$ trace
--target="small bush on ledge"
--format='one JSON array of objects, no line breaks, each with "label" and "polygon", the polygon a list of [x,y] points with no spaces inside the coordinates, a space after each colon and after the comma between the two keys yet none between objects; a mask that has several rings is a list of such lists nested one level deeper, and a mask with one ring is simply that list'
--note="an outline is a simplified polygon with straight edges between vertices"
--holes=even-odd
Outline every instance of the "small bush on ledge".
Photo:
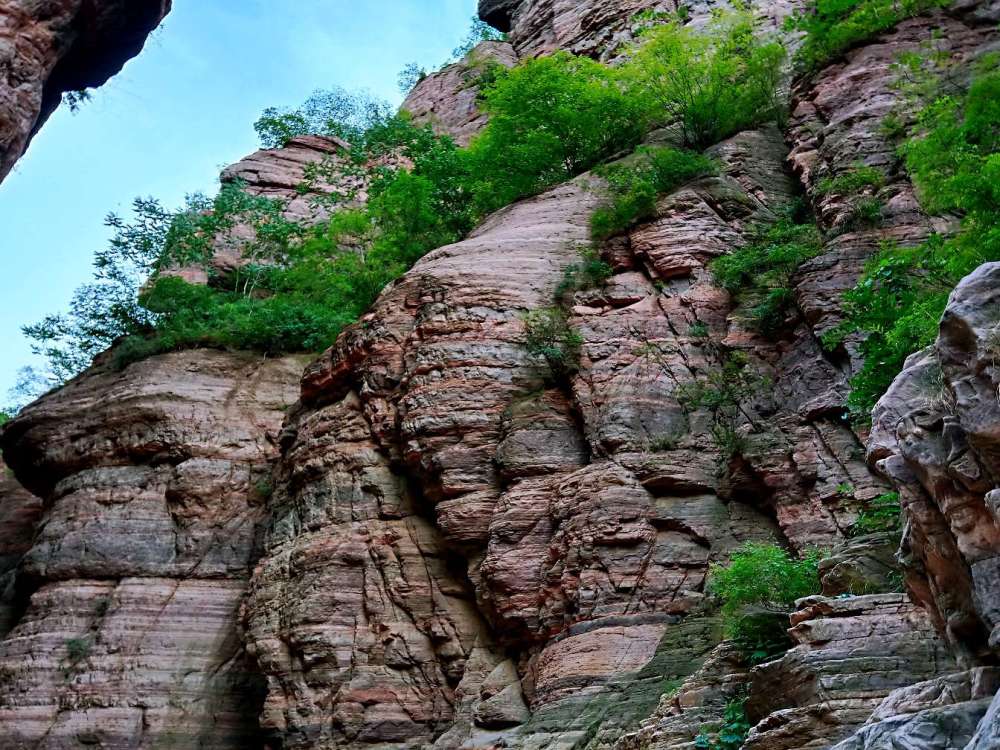
[{"label": "small bush on ledge", "polygon": [[889,492],[878,496],[869,502],[859,515],[856,521],[849,529],[849,536],[860,536],[883,532],[898,532],[902,522],[902,513],[899,494],[895,492]]},{"label": "small bush on ledge", "polygon": [[559,308],[548,308],[529,312],[524,316],[524,324],[526,335],[525,345],[530,353],[543,359],[547,364],[554,379],[563,379],[575,373],[579,367],[579,357],[583,340],[579,333],[572,328],[564,311]]},{"label": "small bush on ledge", "polygon": [[804,262],[820,254],[822,250],[822,237],[813,223],[797,223],[790,212],[761,232],[747,244],[712,262],[711,269],[718,284],[735,296],[742,303],[748,303],[747,321],[752,329],[769,336],[777,334],[796,305],[791,289],[791,277]]},{"label": "small bush on ledge", "polygon": [[708,590],[722,600],[722,614],[727,637],[734,641],[751,664],[760,663],[784,652],[791,644],[786,632],[790,611],[796,600],[820,592],[821,588],[818,572],[819,552],[810,552],[800,559],[794,558],[789,552],[774,544],[748,543],[733,555],[728,565],[713,564],[710,571]]},{"label": "small bush on ledge", "polygon": [[667,147],[643,147],[637,151],[634,163],[613,165],[597,171],[608,182],[610,195],[609,202],[595,211],[591,219],[592,236],[596,239],[606,239],[627,229],[636,223],[655,216],[657,198],[676,189],[695,178],[715,173],[719,170],[715,162],[699,153]]}]

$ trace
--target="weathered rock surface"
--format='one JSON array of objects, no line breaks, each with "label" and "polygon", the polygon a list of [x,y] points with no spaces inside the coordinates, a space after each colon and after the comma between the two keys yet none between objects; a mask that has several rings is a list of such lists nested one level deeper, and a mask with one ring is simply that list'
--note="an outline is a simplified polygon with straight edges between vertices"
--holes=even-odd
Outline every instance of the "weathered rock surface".
[{"label": "weathered rock surface", "polygon": [[[554,305],[554,290],[590,243],[589,216],[602,200],[600,180],[586,175],[496,213],[464,241],[429,253],[301,376],[302,361],[203,350],[159,356],[115,374],[104,363],[27,409],[3,434],[6,459],[33,494],[5,484],[0,512],[0,635],[0,727],[0,746],[16,748],[260,747],[307,750],[349,747],[678,750],[748,690],[755,727],[748,749],[824,750],[868,722],[842,749],[993,747],[1000,725],[991,661],[997,641],[995,498],[997,401],[992,332],[1000,323],[1000,270],[987,268],[956,292],[936,351],[914,359],[877,414],[871,453],[905,498],[913,603],[897,592],[892,539],[843,539],[864,503],[889,488],[864,462],[863,446],[842,415],[855,349],[825,354],[816,336],[840,320],[840,297],[882,239],[916,242],[935,228],[920,210],[878,123],[895,101],[888,63],[941,25],[948,48],[963,57],[990,42],[990,13],[967,6],[906,23],[797,87],[789,133],[767,128],[737,135],[711,150],[721,174],[693,181],[659,200],[655,218],[596,248],[614,271],[606,285],[577,292],[567,311],[582,344],[578,371],[561,376],[525,346],[525,313]],[[773,541],[798,549],[841,545],[823,566],[824,592],[793,617],[794,650],[751,671],[725,643],[705,589],[708,568],[747,541]],[[773,341],[752,333],[707,268],[804,188],[833,240],[792,282],[800,307]],[[674,3],[483,0],[481,14],[512,37],[478,49],[502,64],[561,48],[607,59],[633,38],[636,11],[676,11]],[[222,175],[253,194],[285,199],[290,219],[320,221],[335,201],[363,201],[365,187],[335,139],[307,137],[249,156]],[[403,105],[418,118],[466,143],[485,122],[475,106],[476,59],[426,78]],[[753,385],[737,404],[728,445],[711,412],[684,407],[682,391],[716,373],[734,352],[744,355]],[[886,170],[882,225],[858,228],[843,197],[819,194],[818,181],[859,161]],[[244,263],[239,226],[215,251],[217,271]],[[961,675],[932,621],[973,671]],[[776,21],[793,5],[773,2],[764,9]],[[696,24],[718,3],[689,6]],[[944,381],[947,399],[927,386]]]},{"label": "weathered rock surface", "polygon": [[251,747],[257,738],[256,714],[263,696],[261,678],[249,668],[237,626],[270,486],[270,474],[284,409],[298,397],[295,384],[303,362],[198,350],[154,357],[117,372],[101,365],[25,409],[3,432],[6,456],[19,477],[46,501],[44,512],[17,568],[17,594],[27,605],[0,644],[0,747],[62,749],[90,744],[108,748],[187,747]]},{"label": "weathered rock surface", "polygon": [[31,0],[4,0],[0,5],[0,182],[6,176],[26,149],[32,137],[60,103],[63,93],[101,86],[142,49],[147,37],[170,10],[172,0],[53,0],[46,2]]},{"label": "weathered rock surface", "polygon": [[996,746],[996,707],[990,704],[1000,685],[996,668],[980,668],[971,671],[943,676],[896,690],[885,699],[862,729],[852,737],[836,745],[835,750],[985,750]]},{"label": "weathered rock surface", "polygon": [[999,379],[995,363],[995,331],[1000,322],[997,304],[1000,263],[983,265],[956,288],[946,311],[937,345],[910,358],[904,371],[876,407],[870,448],[871,458],[898,486],[907,520],[904,548],[911,558],[913,590],[938,617],[944,632],[970,663],[990,657],[997,649],[1000,630],[1000,604],[997,581],[1000,547],[994,486],[999,466],[995,463],[997,426],[1000,422],[1000,408],[996,396]]},{"label": "weathered rock surface", "polygon": [[402,110],[411,114],[415,123],[431,125],[438,134],[449,135],[460,145],[465,146],[484,127],[489,118],[478,107],[479,85],[480,78],[494,66],[513,67],[519,59],[509,43],[488,41],[480,44],[464,59],[427,76],[414,87],[401,106]]},{"label": "weathered rock surface", "polygon": [[797,645],[783,657],[752,669],[747,711],[752,721],[759,721],[743,746],[748,750],[824,750],[863,724],[891,691],[956,669],[955,663],[924,610],[912,604],[904,594],[877,594],[839,598],[816,597],[801,602],[803,608],[792,616],[790,634]]},{"label": "weathered rock surface", "polygon": [[30,550],[35,528],[42,515],[42,500],[24,489],[13,476],[13,472],[0,460],[0,637],[4,636],[13,626],[18,618],[20,606],[16,586],[16,571],[22,557]]}]

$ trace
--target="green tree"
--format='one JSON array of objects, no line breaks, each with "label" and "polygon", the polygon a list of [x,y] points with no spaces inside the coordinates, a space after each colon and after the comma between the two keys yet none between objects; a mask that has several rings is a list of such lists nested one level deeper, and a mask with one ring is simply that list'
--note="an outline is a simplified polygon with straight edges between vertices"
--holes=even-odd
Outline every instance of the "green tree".
[{"label": "green tree", "polygon": [[320,135],[337,137],[355,145],[360,143],[369,129],[392,118],[394,114],[390,104],[364,92],[352,92],[339,88],[323,91],[317,91],[299,107],[291,109],[274,107],[266,109],[254,126],[262,144],[267,148],[280,148],[293,138],[302,135]]}]

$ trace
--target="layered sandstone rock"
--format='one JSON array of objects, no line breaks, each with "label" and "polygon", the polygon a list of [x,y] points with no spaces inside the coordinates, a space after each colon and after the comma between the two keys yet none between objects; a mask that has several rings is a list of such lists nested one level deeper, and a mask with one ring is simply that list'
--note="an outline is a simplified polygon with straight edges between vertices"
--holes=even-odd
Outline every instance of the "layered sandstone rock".
[{"label": "layered sandstone rock", "polygon": [[18,593],[26,607],[0,645],[0,745],[6,748],[64,748],[92,745],[110,748],[185,747],[241,748],[257,741],[256,714],[262,698],[261,680],[247,665],[237,623],[268,495],[277,437],[286,407],[294,401],[301,359],[267,360],[258,356],[196,350],[154,357],[119,372],[100,365],[32,405],[4,429],[5,454],[18,475],[45,503],[45,511],[17,569]]},{"label": "layered sandstone rock", "polygon": [[1000,680],[996,668],[979,668],[969,671],[935,678],[896,690],[883,701],[863,728],[852,737],[836,745],[835,750],[880,750],[884,749],[921,750],[927,749],[986,750],[997,746],[998,739],[997,710],[1000,700],[993,698],[1000,688]]},{"label": "layered sandstone rock", "polygon": [[[498,213],[465,241],[430,253],[384,294],[365,318],[305,374],[302,405],[286,428],[266,554],[257,570],[245,616],[252,650],[270,684],[264,724],[289,747],[323,747],[346,743],[482,743],[505,725],[504,741],[518,745],[607,744],[652,710],[659,697],[651,671],[672,664],[659,678],[681,679],[695,671],[719,635],[701,616],[707,567],[746,541],[788,539],[798,547],[837,539],[854,518],[853,502],[834,490],[849,480],[860,493],[882,491],[860,460],[857,439],[818,409],[814,417],[799,415],[797,400],[780,405],[760,393],[745,404],[748,449],[729,467],[712,440],[709,414],[688,414],[679,406],[677,388],[716,369],[726,336],[755,353],[705,265],[739,241],[749,225],[790,201],[795,187],[782,168],[785,152],[776,130],[738,135],[713,151],[724,170],[662,199],[658,219],[605,248],[617,271],[604,288],[578,292],[572,322],[583,338],[581,372],[562,384],[524,346],[523,312],[553,305],[553,291],[588,241],[589,215],[601,199],[593,179],[586,176]],[[781,358],[762,348],[753,365],[774,374]],[[501,689],[483,688],[497,668],[507,675]],[[649,448],[664,433],[681,436],[666,447]],[[689,333],[696,321],[707,325],[711,335]],[[815,381],[818,394],[834,390],[835,383]]]},{"label": "layered sandstone rock", "polygon": [[33,135],[57,107],[64,93],[102,85],[142,49],[147,37],[170,10],[172,0],[55,0],[41,3],[30,0],[4,0],[0,5],[0,182],[6,176],[25,150]]},{"label": "layered sandstone rock", "polygon": [[481,78],[490,75],[493,66],[514,67],[518,59],[513,47],[505,42],[486,41],[480,44],[462,60],[429,75],[417,83],[400,107],[404,111],[411,114],[415,123],[431,125],[437,133],[450,136],[461,146],[467,145],[476,134],[482,130],[488,119],[478,106]]},{"label": "layered sandstone rock", "polygon": [[[872,454],[902,491],[910,520],[905,549],[922,564],[909,576],[919,607],[898,594],[889,539],[853,539],[823,564],[826,598],[811,599],[793,621],[796,649],[751,671],[722,635],[704,586],[709,568],[746,541],[769,541],[800,549],[839,545],[863,504],[889,487],[865,465],[862,444],[842,416],[854,345],[831,357],[816,338],[840,319],[840,297],[883,238],[917,242],[935,227],[920,211],[878,122],[896,101],[888,65],[899,50],[916,47],[939,25],[949,50],[966,57],[990,41],[989,10],[965,8],[906,23],[797,86],[788,138],[774,128],[742,133],[710,150],[721,170],[662,197],[654,218],[595,248],[614,270],[607,284],[575,293],[566,310],[582,344],[578,371],[556,374],[525,346],[525,313],[555,305],[554,290],[590,244],[589,217],[603,199],[600,179],[586,175],[496,213],[461,243],[437,249],[385,290],[370,312],[301,376],[302,360],[210,351],[164,354],[115,373],[104,363],[27,409],[4,433],[5,457],[34,496],[10,486],[0,509],[0,574],[11,580],[8,634],[0,643],[0,745],[21,748],[269,747],[300,750],[339,748],[685,748],[748,690],[755,728],[747,747],[824,750],[872,717],[844,750],[878,750],[904,737],[916,748],[935,720],[948,727],[926,747],[986,749],[1000,730],[991,672],[980,670],[893,690],[958,668],[929,625],[938,622],[966,661],[991,660],[997,637],[993,474],[996,377],[991,353],[1000,271],[987,269],[956,292],[937,351],[914,360],[878,413]],[[803,184],[831,241],[792,282],[800,308],[773,340],[752,333],[708,268],[799,195]],[[676,11],[672,3],[484,0],[480,13],[511,34],[511,43],[481,46],[501,64],[561,47],[607,59],[634,37],[636,11]],[[285,200],[288,218],[317,222],[338,202],[364,201],[364,186],[336,139],[305,137],[249,157],[223,173],[250,193]],[[424,80],[405,105],[415,116],[464,142],[484,124],[475,106],[475,59]],[[734,354],[744,355],[752,386],[736,405],[732,445],[721,445],[712,413],[684,406],[682,391],[716,374]],[[842,197],[819,194],[818,182],[858,161],[887,171],[881,226],[857,227]],[[218,271],[244,263],[239,226],[215,250]],[[935,365],[952,396],[941,400],[926,386]],[[689,5],[692,22],[702,22],[716,2]],[[766,9],[774,20],[790,7],[777,2]]]},{"label": "layered sandstone rock", "polygon": [[889,692],[957,669],[943,641],[938,637],[926,612],[900,593],[833,598],[818,597],[802,602],[803,608],[792,616],[790,634],[797,645],[781,658],[752,669],[747,712],[753,721],[759,721],[743,746],[748,750],[824,750],[865,723]]}]

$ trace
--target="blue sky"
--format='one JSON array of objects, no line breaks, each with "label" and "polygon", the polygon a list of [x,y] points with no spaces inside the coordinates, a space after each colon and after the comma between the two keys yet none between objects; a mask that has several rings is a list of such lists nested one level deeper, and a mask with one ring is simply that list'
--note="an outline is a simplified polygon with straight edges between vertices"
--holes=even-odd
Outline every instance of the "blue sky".
[{"label": "blue sky", "polygon": [[19,328],[65,308],[75,288],[90,277],[92,256],[109,238],[102,221],[108,212],[126,213],[135,196],[155,196],[171,207],[180,204],[186,193],[215,191],[219,170],[258,148],[252,125],[264,107],[298,104],[316,89],[337,85],[351,89],[367,89],[395,103],[401,99],[396,87],[397,73],[411,60],[433,68],[445,60],[467,31],[477,0],[177,0],[173,10],[141,54],[75,113],[61,107],[45,125],[11,175],[0,186],[0,250],[5,284],[0,299],[0,405],[16,380],[17,370],[32,363],[29,347]]}]

